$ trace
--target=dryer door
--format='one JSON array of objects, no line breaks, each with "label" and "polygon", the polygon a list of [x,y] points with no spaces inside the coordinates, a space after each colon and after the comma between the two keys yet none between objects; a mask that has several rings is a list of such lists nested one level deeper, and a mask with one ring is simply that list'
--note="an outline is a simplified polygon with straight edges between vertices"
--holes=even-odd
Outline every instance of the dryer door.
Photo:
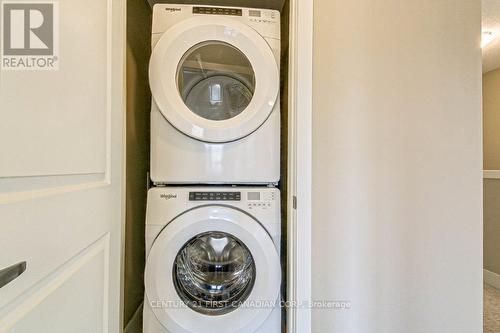
[{"label": "dryer door", "polygon": [[150,85],[154,100],[165,117],[175,128],[189,136],[205,142],[227,142],[237,140],[248,135],[260,127],[271,113],[277,100],[279,89],[279,69],[272,51],[263,37],[250,27],[240,22],[226,18],[216,17],[197,17],[179,23],[165,33],[153,49],[149,70]]},{"label": "dryer door", "polygon": [[279,293],[281,278],[279,255],[270,236],[256,220],[239,210],[223,206],[204,206],[189,211],[179,216],[167,225],[154,242],[147,260],[145,276],[146,299],[159,322],[170,332],[212,333],[216,331],[222,333],[253,333],[267,318],[279,301]]}]

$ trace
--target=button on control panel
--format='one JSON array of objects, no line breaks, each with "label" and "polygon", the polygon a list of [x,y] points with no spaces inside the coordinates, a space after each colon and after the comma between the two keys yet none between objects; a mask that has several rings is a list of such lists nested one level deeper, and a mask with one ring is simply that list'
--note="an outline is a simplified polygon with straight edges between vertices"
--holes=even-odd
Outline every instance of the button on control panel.
[{"label": "button on control panel", "polygon": [[233,192],[235,191],[227,192],[204,192],[199,191],[195,192],[189,192],[189,200],[192,201],[241,201],[241,192]]}]

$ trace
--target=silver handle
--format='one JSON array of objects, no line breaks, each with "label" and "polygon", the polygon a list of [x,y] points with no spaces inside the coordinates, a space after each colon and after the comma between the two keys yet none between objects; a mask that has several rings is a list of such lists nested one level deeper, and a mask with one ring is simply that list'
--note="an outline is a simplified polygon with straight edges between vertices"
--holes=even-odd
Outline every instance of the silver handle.
[{"label": "silver handle", "polygon": [[25,260],[22,262],[18,263],[9,267],[0,270],[0,288],[1,288],[9,283],[14,280],[22,274],[26,269],[27,264]]}]

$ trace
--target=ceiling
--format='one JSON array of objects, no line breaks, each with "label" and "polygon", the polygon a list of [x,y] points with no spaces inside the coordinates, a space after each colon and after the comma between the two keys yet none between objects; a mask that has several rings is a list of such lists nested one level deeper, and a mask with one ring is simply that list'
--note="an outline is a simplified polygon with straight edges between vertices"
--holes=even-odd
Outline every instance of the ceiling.
[{"label": "ceiling", "polygon": [[483,73],[500,68],[500,0],[482,0],[482,31],[491,31],[497,36],[492,42],[483,48]]},{"label": "ceiling", "polygon": [[197,0],[193,1],[185,0],[175,0],[171,1],[159,0],[148,0],[151,6],[157,3],[164,3],[187,4],[208,5],[223,6],[244,7],[263,8],[279,10],[281,11],[283,7],[285,0],[228,0]]}]

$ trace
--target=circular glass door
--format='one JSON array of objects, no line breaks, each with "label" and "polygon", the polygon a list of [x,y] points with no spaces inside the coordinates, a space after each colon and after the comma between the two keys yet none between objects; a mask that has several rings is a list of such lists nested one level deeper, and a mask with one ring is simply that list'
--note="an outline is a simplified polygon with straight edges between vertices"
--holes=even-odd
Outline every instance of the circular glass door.
[{"label": "circular glass door", "polygon": [[235,47],[227,43],[218,41],[208,41],[196,45],[187,51],[179,63],[177,74],[177,83],[180,95],[188,108],[197,115],[206,119],[218,121],[231,119],[239,114],[249,105],[255,90],[255,74],[247,57]]},{"label": "circular glass door", "polygon": [[254,260],[248,248],[237,238],[227,233],[218,231],[203,233],[192,238],[182,247],[175,258],[173,270],[173,278],[176,291],[183,302],[193,310],[200,313],[213,316],[226,314],[236,309],[248,296],[252,290],[255,281],[256,271]]}]

